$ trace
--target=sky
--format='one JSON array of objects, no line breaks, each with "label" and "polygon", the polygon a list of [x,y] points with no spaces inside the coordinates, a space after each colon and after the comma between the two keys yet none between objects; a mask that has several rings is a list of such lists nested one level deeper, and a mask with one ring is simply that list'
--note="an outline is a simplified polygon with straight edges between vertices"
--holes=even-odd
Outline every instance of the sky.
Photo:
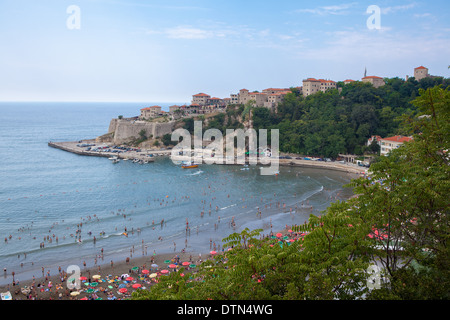
[{"label": "sky", "polygon": [[[424,1],[420,0],[320,1],[282,0],[273,1],[163,0],[0,0],[0,101],[94,101],[117,102],[171,102],[190,103],[192,95],[202,92],[214,97],[225,98],[243,88],[260,91],[267,88],[284,88],[302,86],[302,80],[311,77],[342,81],[347,79],[360,80],[367,68],[367,75],[404,78],[413,75],[414,68],[422,65],[428,67],[430,74],[449,77],[450,35],[449,0]],[[367,10],[374,5],[378,11]]]}]

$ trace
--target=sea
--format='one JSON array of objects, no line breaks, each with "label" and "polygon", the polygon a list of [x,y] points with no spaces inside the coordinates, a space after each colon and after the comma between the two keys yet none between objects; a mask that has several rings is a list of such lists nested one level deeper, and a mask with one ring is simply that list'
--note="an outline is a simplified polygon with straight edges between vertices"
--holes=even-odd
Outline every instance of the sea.
[{"label": "sea", "polygon": [[[1,102],[0,107],[0,267],[0,285],[12,282],[11,271],[15,272],[15,279],[25,280],[40,276],[42,268],[54,274],[70,265],[91,266],[123,261],[128,257],[139,257],[162,253],[179,253],[182,249],[195,255],[223,249],[223,239],[232,233],[246,229],[263,229],[262,236],[277,232],[291,225],[304,223],[311,214],[321,215],[331,202],[350,198],[352,190],[343,186],[350,182],[351,177],[343,172],[295,167],[281,167],[277,176],[261,176],[259,166],[250,166],[246,169],[240,165],[202,165],[193,169],[183,169],[166,157],[156,157],[154,163],[142,164],[124,161],[114,164],[106,158],[83,156],[48,147],[48,141],[75,141],[94,138],[107,132],[110,120],[119,116],[130,117],[138,115],[141,108],[158,103],[115,103]],[[159,103],[164,108],[175,103]]]}]

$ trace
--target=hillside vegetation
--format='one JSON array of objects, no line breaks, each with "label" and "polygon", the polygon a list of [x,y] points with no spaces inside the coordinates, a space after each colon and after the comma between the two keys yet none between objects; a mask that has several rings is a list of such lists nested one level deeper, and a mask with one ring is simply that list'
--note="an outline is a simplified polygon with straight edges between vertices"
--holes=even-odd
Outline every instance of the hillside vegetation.
[{"label": "hillside vegetation", "polygon": [[[244,105],[233,105],[228,107],[226,112],[209,118],[203,129],[214,128],[221,130],[242,128],[251,117],[254,129],[279,129],[280,143],[280,151],[312,156],[336,158],[339,153],[355,154],[360,155],[369,148],[365,146],[367,139],[374,135],[385,137],[400,134],[408,134],[399,127],[399,117],[403,115],[414,116],[418,109],[411,103],[419,94],[419,89],[427,89],[441,84],[444,89],[450,85],[450,79],[438,78],[426,78],[416,81],[413,77],[406,80],[398,78],[385,79],[386,85],[376,89],[370,83],[356,82],[348,84],[338,83],[342,91],[330,90],[325,93],[320,92],[304,98],[296,89],[292,88],[290,93],[286,95],[284,102],[279,105],[275,113],[266,108],[260,107],[253,107],[251,103]],[[193,119],[184,119],[183,126],[193,133]]]}]

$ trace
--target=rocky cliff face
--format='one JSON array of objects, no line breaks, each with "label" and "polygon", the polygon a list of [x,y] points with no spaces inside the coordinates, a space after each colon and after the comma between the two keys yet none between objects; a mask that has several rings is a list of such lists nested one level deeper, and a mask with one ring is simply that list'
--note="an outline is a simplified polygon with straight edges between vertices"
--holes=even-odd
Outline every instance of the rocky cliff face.
[{"label": "rocky cliff face", "polygon": [[166,134],[171,134],[175,126],[175,122],[165,122],[161,123],[144,121],[137,120],[121,119],[112,119],[110,123],[107,135],[101,137],[110,136],[114,144],[120,144],[128,141],[134,138],[139,138],[141,130],[145,131],[147,138],[151,135],[155,138],[157,137],[161,137]]}]

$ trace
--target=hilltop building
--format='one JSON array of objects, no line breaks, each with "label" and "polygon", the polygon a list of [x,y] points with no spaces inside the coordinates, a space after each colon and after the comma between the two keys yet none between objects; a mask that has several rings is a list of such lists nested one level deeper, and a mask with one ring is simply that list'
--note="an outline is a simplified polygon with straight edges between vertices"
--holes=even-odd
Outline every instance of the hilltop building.
[{"label": "hilltop building", "polygon": [[431,76],[428,73],[428,68],[424,67],[425,66],[421,66],[414,69],[414,76],[417,81],[420,81],[422,79]]},{"label": "hilltop building", "polygon": [[303,80],[303,87],[302,92],[305,97],[320,91],[325,92],[330,89],[337,89],[337,84],[335,81],[322,79],[308,78],[305,80]]},{"label": "hilltop building", "polygon": [[210,95],[204,93],[201,93],[193,95],[192,104],[205,105],[207,104],[208,99],[212,98],[211,97]]},{"label": "hilltop building", "polygon": [[152,118],[157,117],[162,114],[162,111],[160,106],[152,106],[150,107],[144,108],[140,110],[141,112],[139,119],[148,119]]},{"label": "hilltop building", "polygon": [[370,83],[376,88],[380,87],[385,85],[384,79],[380,77],[376,76],[365,76],[367,77],[363,77],[362,80],[364,82],[368,82]]}]

